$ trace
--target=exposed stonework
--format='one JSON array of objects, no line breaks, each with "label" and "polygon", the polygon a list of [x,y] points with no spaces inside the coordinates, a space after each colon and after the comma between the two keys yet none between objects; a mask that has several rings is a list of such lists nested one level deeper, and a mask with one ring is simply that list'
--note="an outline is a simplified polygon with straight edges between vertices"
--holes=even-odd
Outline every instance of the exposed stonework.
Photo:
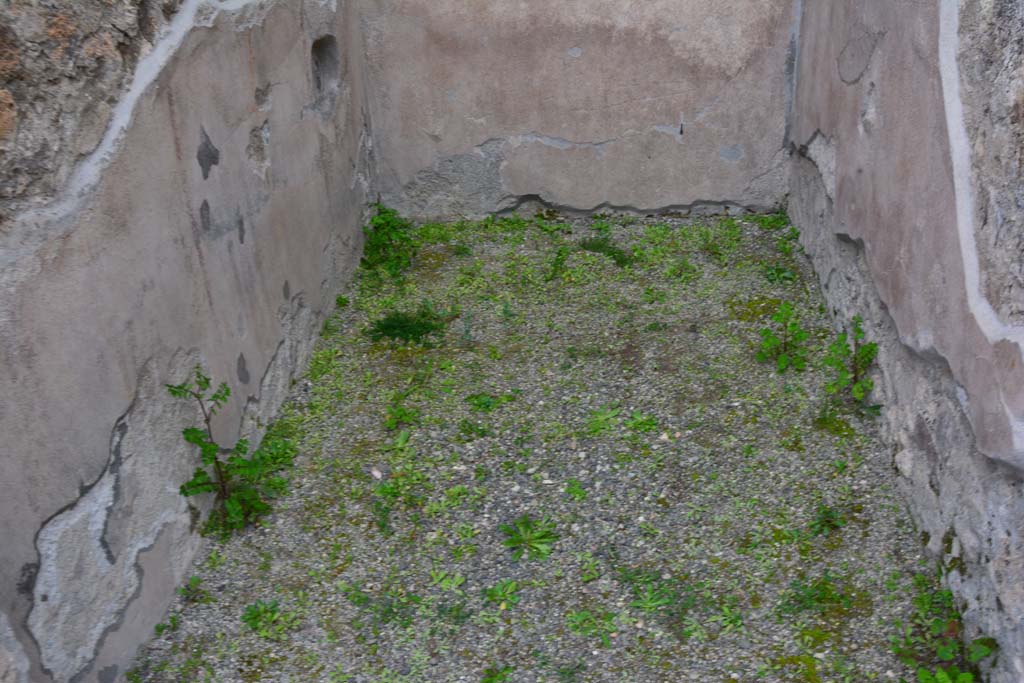
[{"label": "exposed stonework", "polygon": [[970,0],[962,4],[958,59],[961,71],[962,96],[970,139],[977,216],[975,230],[980,260],[982,291],[1005,323],[1024,325],[1024,189],[1020,181],[1024,171],[1024,5],[1014,0],[988,2]]},{"label": "exposed stonework", "polygon": [[[934,6],[885,2],[804,4],[793,132],[796,147],[790,207],[840,325],[859,313],[872,324],[868,334],[880,343],[878,397],[907,498],[930,550],[943,562],[949,583],[963,606],[969,635],[994,635],[1003,647],[990,679],[997,683],[1024,681],[1024,536],[1024,464],[1018,430],[1024,410],[1019,397],[1024,381],[1019,331],[1002,324],[986,308],[977,283],[969,189],[972,170],[964,130],[956,55],[976,49],[959,39],[956,28],[956,1]],[[1005,185],[994,184],[975,158],[974,180],[1002,200],[1013,201]]]},{"label": "exposed stonework", "polygon": [[[152,41],[175,12],[180,0],[128,0],[114,3],[107,0],[82,0],[71,3],[49,3],[43,7],[24,2],[5,3],[0,9],[0,162],[0,220],[11,211],[13,200],[50,198],[68,178],[75,164],[97,147],[109,121],[114,106],[141,56],[152,48]],[[17,127],[7,125],[12,112],[18,112]]]}]

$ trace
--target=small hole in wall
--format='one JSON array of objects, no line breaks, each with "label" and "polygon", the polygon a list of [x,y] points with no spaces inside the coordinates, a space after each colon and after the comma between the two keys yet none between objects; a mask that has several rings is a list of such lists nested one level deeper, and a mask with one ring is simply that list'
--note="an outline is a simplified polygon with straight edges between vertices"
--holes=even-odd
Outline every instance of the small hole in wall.
[{"label": "small hole in wall", "polygon": [[322,101],[333,97],[338,89],[340,77],[340,58],[338,44],[336,38],[330,34],[315,40],[312,46],[312,70],[314,89],[317,100]]}]

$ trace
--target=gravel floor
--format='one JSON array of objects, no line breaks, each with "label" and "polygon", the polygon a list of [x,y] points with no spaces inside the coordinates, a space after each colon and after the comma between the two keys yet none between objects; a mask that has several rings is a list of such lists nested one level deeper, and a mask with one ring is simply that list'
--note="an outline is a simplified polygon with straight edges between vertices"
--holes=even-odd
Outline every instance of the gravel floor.
[{"label": "gravel floor", "polygon": [[[813,275],[785,227],[738,221],[593,217],[561,221],[551,214],[546,219],[422,226],[420,252],[403,283],[362,276],[346,292],[283,419],[297,427],[302,449],[289,491],[262,526],[211,547],[194,569],[198,588],[179,600],[128,680],[163,681],[497,682],[856,681],[912,678],[888,648],[894,621],[909,614],[914,573],[929,570],[894,486],[890,460],[871,420],[849,411],[824,423],[819,419],[828,379],[820,360],[833,336]],[[807,371],[780,373],[755,358],[762,330],[781,301],[791,301],[809,335]],[[372,341],[367,327],[391,310],[416,311],[424,301],[446,314],[447,329],[427,345]],[[503,528],[524,516],[553,536],[548,557],[515,559]],[[276,623],[262,636],[240,620],[247,605],[277,600]],[[596,254],[579,246],[603,235],[611,239]]]}]

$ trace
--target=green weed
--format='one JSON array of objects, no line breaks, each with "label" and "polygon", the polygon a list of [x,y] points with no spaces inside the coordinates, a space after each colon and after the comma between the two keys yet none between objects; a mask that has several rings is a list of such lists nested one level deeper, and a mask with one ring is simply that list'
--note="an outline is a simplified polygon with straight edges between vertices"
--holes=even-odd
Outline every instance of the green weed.
[{"label": "green weed", "polygon": [[295,613],[281,610],[277,600],[272,601],[257,601],[246,608],[242,616],[242,621],[261,637],[274,641],[284,640],[287,632],[297,628],[301,618]]},{"label": "green weed", "polygon": [[520,598],[518,594],[520,587],[517,581],[511,580],[502,580],[493,586],[484,590],[484,597],[490,602],[498,606],[499,610],[504,610],[519,603]]},{"label": "green weed", "polygon": [[292,466],[297,449],[290,439],[283,436],[284,422],[277,431],[272,427],[266,434],[260,446],[248,458],[249,444],[244,438],[228,449],[214,441],[212,420],[230,397],[230,388],[223,382],[213,392],[211,379],[197,367],[191,380],[179,385],[166,385],[171,396],[195,401],[203,415],[204,427],[187,427],[183,432],[184,440],[199,450],[202,466],[196,469],[191,479],[180,487],[181,495],[188,497],[211,493],[215,495],[214,509],[207,522],[206,530],[226,537],[253,522],[270,511],[270,499],[280,496],[287,487],[287,481],[280,473]]},{"label": "green weed", "polygon": [[805,369],[807,361],[807,352],[804,345],[810,335],[800,324],[793,306],[790,302],[782,302],[776,312],[772,317],[775,327],[766,327],[759,332],[762,340],[756,358],[762,362],[773,362],[780,373],[790,368],[799,371]]},{"label": "green weed", "polygon": [[575,633],[588,637],[597,637],[604,647],[609,647],[611,643],[611,637],[616,634],[615,613],[605,610],[592,611],[588,610],[571,611],[567,616],[567,623],[570,630]]},{"label": "green weed", "polygon": [[615,427],[619,422],[620,409],[612,404],[591,412],[586,428],[587,433],[592,436],[597,436]]},{"label": "green weed", "polygon": [[531,559],[546,559],[552,552],[554,543],[558,541],[559,537],[555,530],[555,524],[547,518],[538,521],[531,518],[526,514],[509,524],[499,526],[506,537],[502,544],[513,550],[513,558],[519,561],[525,554]]}]

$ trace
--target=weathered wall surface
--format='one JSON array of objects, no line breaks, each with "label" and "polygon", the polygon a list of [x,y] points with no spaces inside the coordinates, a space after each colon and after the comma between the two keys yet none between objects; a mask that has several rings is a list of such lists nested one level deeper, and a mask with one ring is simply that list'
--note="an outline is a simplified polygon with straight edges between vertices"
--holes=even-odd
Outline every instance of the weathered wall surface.
[{"label": "weathered wall surface", "polygon": [[992,681],[1014,683],[1024,680],[1024,506],[1024,367],[1021,344],[1024,333],[1014,316],[1022,301],[1017,283],[1021,261],[1019,141],[1013,102],[1020,101],[1019,25],[999,24],[1004,31],[987,32],[1014,12],[1009,2],[964,2],[962,31],[957,0],[934,3],[803,3],[792,137],[796,147],[790,207],[840,321],[862,313],[881,345],[879,397],[908,499],[931,550],[943,560],[950,584],[965,607],[965,621],[972,630],[997,637],[1003,646]]},{"label": "weathered wall surface", "polygon": [[572,0],[564,2],[468,3],[455,1],[363,0],[368,64],[372,74],[372,111],[382,196],[389,203],[419,217],[485,214],[534,198],[564,208],[680,209],[721,210],[724,206],[777,207],[786,194],[786,114],[789,97],[787,63],[794,17],[791,0],[652,0],[624,5],[616,0]]},{"label": "weathered wall surface", "polygon": [[[359,28],[348,4],[329,0],[185,2],[75,2],[58,12],[38,3],[6,3],[0,17],[0,96],[12,92],[18,110],[14,132],[3,131],[2,196],[21,201],[0,227],[0,435],[0,540],[0,681],[114,681],[162,616],[198,545],[195,522],[177,488],[189,476],[196,458],[181,440],[180,430],[197,419],[193,408],[168,396],[163,384],[183,380],[198,361],[216,378],[229,382],[235,398],[216,423],[219,440],[229,443],[241,433],[259,436],[260,424],[280,408],[294,372],[304,364],[338,280],[351,273],[366,196],[369,148],[364,117]],[[139,6],[168,9],[166,31],[145,38]],[[30,43],[59,16],[72,35],[64,52],[57,43]],[[82,65],[90,41],[116,49]],[[28,157],[37,158],[39,174],[30,172]],[[53,65],[53,81],[38,76]]]}]

